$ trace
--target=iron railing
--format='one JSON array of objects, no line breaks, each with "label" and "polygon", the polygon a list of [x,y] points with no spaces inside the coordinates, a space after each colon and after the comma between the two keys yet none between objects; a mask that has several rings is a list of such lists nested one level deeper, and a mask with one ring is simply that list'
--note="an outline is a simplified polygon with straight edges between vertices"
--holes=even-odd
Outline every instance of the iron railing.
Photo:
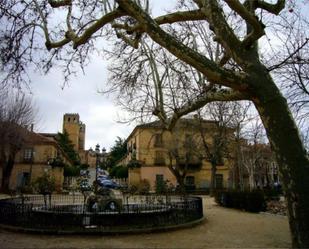
[{"label": "iron railing", "polygon": [[68,195],[38,196],[24,196],[0,200],[0,224],[5,225],[22,228],[25,230],[55,232],[76,232],[81,233],[86,232],[128,232],[140,229],[152,229],[177,226],[199,220],[203,217],[202,199],[198,197],[166,196],[156,196],[152,195],[144,196],[128,196],[123,199],[123,203],[119,209],[115,210],[93,210],[89,211],[84,196],[80,195],[74,196]]}]

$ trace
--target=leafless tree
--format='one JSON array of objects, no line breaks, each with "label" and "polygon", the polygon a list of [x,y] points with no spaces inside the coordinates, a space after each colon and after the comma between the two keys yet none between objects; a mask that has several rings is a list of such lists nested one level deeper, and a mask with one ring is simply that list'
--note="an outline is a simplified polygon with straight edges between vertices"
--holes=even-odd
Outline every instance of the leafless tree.
[{"label": "leafless tree", "polygon": [[[233,121],[235,118],[236,112],[240,107],[240,103],[222,102],[213,102],[208,105],[200,112],[198,112],[199,128],[202,143],[205,155],[206,160],[211,163],[211,173],[210,194],[213,195],[216,188],[216,178],[217,166],[224,165],[226,159],[230,159],[232,158],[231,154],[234,153],[231,143],[234,139],[234,132]],[[214,121],[215,127],[214,131],[208,131],[204,129],[202,123],[204,117],[208,117],[209,119]],[[212,138],[209,140],[208,138]]]},{"label": "leafless tree", "polygon": [[[195,130],[196,126],[191,124],[196,121],[194,120],[188,119],[190,120],[181,120],[182,127],[177,126],[171,131],[166,131],[168,137],[170,138],[168,142],[164,142],[164,148],[166,151],[168,162],[167,166],[176,178],[180,192],[185,192],[185,179],[188,173],[200,170],[202,166],[203,155],[203,151],[201,147],[198,131],[199,130]],[[184,124],[186,127],[185,129],[186,133],[183,132]]]},{"label": "leafless tree", "polygon": [[9,186],[9,181],[14,164],[16,155],[19,150],[24,146],[25,142],[25,134],[26,130],[30,128],[34,123],[36,114],[36,111],[32,102],[31,98],[27,97],[23,94],[19,92],[14,93],[10,92],[2,92],[0,100],[0,135],[1,139],[0,148],[0,167],[2,171],[2,182],[1,186],[2,190],[8,190]]},{"label": "leafless tree", "polygon": [[[72,73],[72,65],[76,62],[83,66],[89,62],[90,55],[101,47],[100,38],[115,34],[124,42],[137,49],[140,44],[150,39],[173,55],[176,61],[181,61],[195,70],[204,79],[198,87],[205,90],[191,97],[178,109],[170,110],[170,113],[160,109],[153,111],[165,124],[171,130],[179,118],[200,108],[213,101],[225,101],[248,100],[252,101],[260,116],[279,165],[288,206],[293,247],[309,247],[309,176],[308,172],[309,160],[287,102],[275,82],[278,78],[272,77],[270,64],[262,58],[267,55],[261,51],[258,43],[262,44],[265,34],[270,38],[269,42],[275,44],[279,43],[272,29],[273,25],[267,26],[270,19],[276,20],[283,15],[293,15],[290,5],[295,4],[292,10],[297,8],[298,1],[279,0],[275,1],[259,0],[194,0],[190,5],[185,1],[180,1],[181,8],[163,16],[152,17],[148,1],[117,0],[113,1],[102,1],[92,0],[88,1],[54,0],[33,1],[5,0],[0,3],[1,33],[0,32],[1,66],[6,73],[3,82],[21,82],[21,76],[31,64],[47,70],[56,62],[62,64],[66,77]],[[185,23],[202,23],[207,29],[207,35],[213,37],[212,45],[222,48],[223,55],[218,62],[212,59],[194,40],[187,38],[182,39],[180,26]],[[50,56],[45,55],[43,50],[43,39]],[[165,98],[159,98],[159,108],[164,105]],[[294,21],[291,17],[287,19],[290,24]],[[203,34],[195,33],[197,38]],[[132,78],[132,87],[136,87]],[[65,12],[65,18],[60,14]],[[282,45],[281,50],[287,50]]]}]

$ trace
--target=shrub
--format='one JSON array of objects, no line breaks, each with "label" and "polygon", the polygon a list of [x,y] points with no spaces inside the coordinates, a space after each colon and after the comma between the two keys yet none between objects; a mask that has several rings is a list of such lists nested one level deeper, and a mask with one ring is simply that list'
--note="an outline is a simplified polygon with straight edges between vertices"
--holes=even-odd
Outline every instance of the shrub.
[{"label": "shrub", "polygon": [[262,191],[243,192],[237,191],[218,191],[215,195],[215,200],[219,205],[230,208],[235,208],[245,210],[251,212],[257,212],[265,210],[266,205],[264,195]]},{"label": "shrub", "polygon": [[131,169],[138,168],[142,167],[140,166],[142,165],[140,161],[136,160],[132,160],[128,162],[127,167]]},{"label": "shrub", "polygon": [[133,195],[134,193],[135,195],[138,190],[137,186],[133,185],[129,185],[129,186],[127,190],[128,193],[132,195]]},{"label": "shrub", "polygon": [[282,195],[282,191],[281,188],[277,187],[278,188],[267,188],[263,189],[263,191],[265,195],[268,200],[278,200],[280,199],[280,195]]},{"label": "shrub", "polygon": [[62,159],[63,158],[56,157],[58,158],[54,158],[50,160],[49,160],[48,164],[53,167],[64,167],[65,165],[65,164]]},{"label": "shrub", "polygon": [[81,170],[86,170],[90,167],[89,164],[81,164],[80,167]]},{"label": "shrub", "polygon": [[79,176],[80,174],[80,170],[79,166],[75,165],[74,166],[70,166],[66,164],[64,166],[64,176],[69,176],[67,177],[72,176],[70,177]]},{"label": "shrub", "polygon": [[157,194],[163,194],[168,192],[168,185],[169,181],[167,180],[164,181],[160,180],[161,181],[156,181],[155,184],[155,189]]},{"label": "shrub", "polygon": [[254,212],[265,211],[266,207],[266,204],[264,195],[262,191],[251,191],[253,192],[248,192],[246,198],[246,203],[245,210],[250,212]]},{"label": "shrub", "polygon": [[44,195],[51,194],[55,189],[55,179],[46,173],[44,173],[44,175],[40,177],[39,177],[34,181],[34,185],[36,189],[39,193]]},{"label": "shrub", "polygon": [[137,192],[140,194],[148,194],[150,190],[150,184],[148,180],[147,179],[143,179],[139,184],[137,187]]},{"label": "shrub", "polygon": [[111,177],[123,179],[121,178],[127,178],[128,176],[128,167],[122,166],[117,166],[112,168],[111,168],[109,172]]}]

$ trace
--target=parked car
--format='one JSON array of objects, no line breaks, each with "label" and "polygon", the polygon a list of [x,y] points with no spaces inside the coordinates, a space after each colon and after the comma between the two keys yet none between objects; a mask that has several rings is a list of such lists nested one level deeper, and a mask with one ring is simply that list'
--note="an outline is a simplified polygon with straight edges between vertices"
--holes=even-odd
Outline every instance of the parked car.
[{"label": "parked car", "polygon": [[90,177],[89,174],[89,170],[80,170],[80,176],[81,176],[89,178]]},{"label": "parked car", "polygon": [[100,175],[96,178],[99,180],[108,180],[111,178],[107,175]]},{"label": "parked car", "polygon": [[79,186],[81,191],[83,192],[84,191],[90,191],[91,190],[91,186],[90,185],[86,179],[85,179],[81,181]]},{"label": "parked car", "polygon": [[109,179],[99,179],[98,177],[98,182],[99,186],[107,188],[116,189],[121,187],[120,185],[113,181]]}]

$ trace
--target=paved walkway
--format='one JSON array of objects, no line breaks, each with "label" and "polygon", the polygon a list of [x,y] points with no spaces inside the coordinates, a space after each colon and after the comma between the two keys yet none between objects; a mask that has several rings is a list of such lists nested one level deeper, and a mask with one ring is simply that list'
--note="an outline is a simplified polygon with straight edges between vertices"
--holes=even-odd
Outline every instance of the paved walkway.
[{"label": "paved walkway", "polygon": [[255,214],[219,207],[207,196],[204,200],[204,208],[207,218],[206,222],[195,227],[176,231],[165,232],[150,234],[107,236],[78,236],[64,235],[58,236],[15,233],[0,230],[0,248],[10,249],[21,248],[59,248],[63,249],[84,248],[176,248],[274,248],[289,248],[291,244],[287,218],[282,216],[276,216],[268,214]]}]

